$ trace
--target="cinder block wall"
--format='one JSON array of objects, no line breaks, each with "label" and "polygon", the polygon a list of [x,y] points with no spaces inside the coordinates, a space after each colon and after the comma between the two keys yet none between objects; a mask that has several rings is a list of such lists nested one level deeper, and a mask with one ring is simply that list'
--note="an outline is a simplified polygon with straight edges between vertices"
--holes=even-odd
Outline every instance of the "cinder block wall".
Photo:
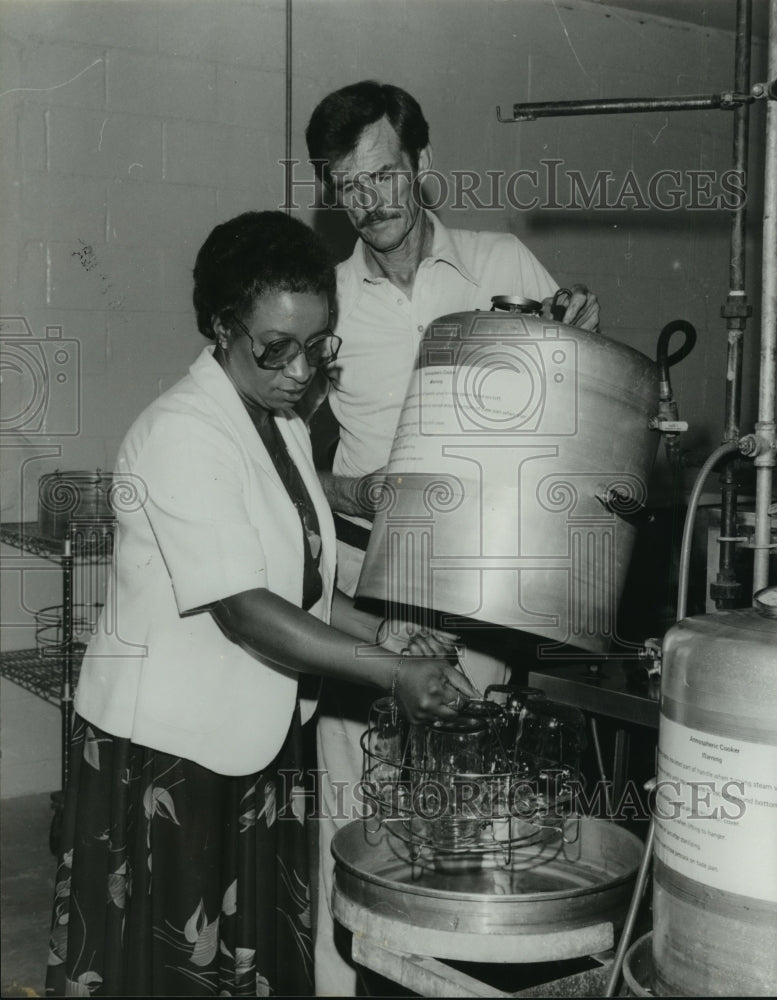
[{"label": "cinder block wall", "polygon": [[[284,0],[55,0],[0,3],[0,115],[3,198],[0,204],[0,310],[3,337],[14,340],[17,355],[48,366],[41,398],[30,408],[30,371],[3,371],[3,430],[3,434],[2,519],[36,516],[38,477],[54,469],[110,469],[122,435],[141,408],[183,373],[202,345],[190,309],[191,269],[197,249],[214,224],[248,208],[277,207],[284,195],[286,14]],[[542,161],[559,161],[558,172],[580,171],[589,185],[598,171],[610,171],[613,198],[632,171],[643,189],[656,170],[694,171],[728,169],[731,157],[731,117],[724,112],[553,119],[522,125],[497,122],[497,105],[507,115],[515,101],[718,92],[732,87],[733,38],[727,33],[626,12],[579,0],[293,0],[292,156],[305,161],[304,126],[316,101],[332,88],[369,76],[398,83],[418,96],[430,122],[436,170],[512,175],[518,168],[539,170],[538,189],[518,188],[519,195],[549,200]],[[673,376],[682,416],[693,425],[686,444],[703,456],[719,441],[723,420],[726,336],[719,314],[728,280],[728,218],[722,212],[559,208],[514,209],[458,209],[443,203],[439,215],[452,226],[512,230],[531,247],[562,285],[584,280],[601,296],[604,331],[652,355],[660,327],[682,316],[697,325],[701,343]],[[59,781],[57,710],[4,680],[2,694],[2,796],[55,788]],[[60,598],[57,568],[2,546],[2,648],[34,645],[31,612]],[[323,230],[341,257],[353,240],[339,218],[309,207],[309,190],[302,189],[298,215]],[[753,420],[757,318],[748,330],[744,420]],[[748,272],[751,291],[758,288],[759,182],[755,184]],[[762,108],[753,111],[753,168],[757,179]],[[763,46],[756,44],[754,75],[763,64]]]},{"label": "cinder block wall", "polygon": [[[0,3],[0,55],[3,200],[0,206],[0,313],[3,337],[17,364],[3,378],[2,518],[6,521],[36,518],[38,478],[55,469],[111,469],[122,435],[142,408],[183,374],[204,343],[194,325],[191,308],[191,271],[198,248],[214,224],[249,208],[277,205],[285,123],[285,6],[282,0],[254,2],[179,2],[90,0],[47,2]],[[59,710],[3,678],[0,726],[2,746],[1,795],[10,796],[59,787]],[[59,567],[2,545],[2,649],[34,647],[34,611],[62,600]]]}]

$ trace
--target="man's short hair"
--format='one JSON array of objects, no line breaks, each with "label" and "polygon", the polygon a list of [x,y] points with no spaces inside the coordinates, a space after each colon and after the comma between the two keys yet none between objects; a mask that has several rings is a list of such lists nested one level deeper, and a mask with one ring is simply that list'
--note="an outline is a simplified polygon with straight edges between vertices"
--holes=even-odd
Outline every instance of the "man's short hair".
[{"label": "man's short hair", "polygon": [[355,147],[364,128],[378,121],[385,116],[397,133],[403,150],[409,155],[414,167],[418,166],[419,154],[429,143],[429,129],[419,104],[410,94],[397,86],[366,80],[342,88],[326,96],[313,111],[306,132],[309,156],[318,176],[324,183],[331,184],[330,165],[350,153]]}]

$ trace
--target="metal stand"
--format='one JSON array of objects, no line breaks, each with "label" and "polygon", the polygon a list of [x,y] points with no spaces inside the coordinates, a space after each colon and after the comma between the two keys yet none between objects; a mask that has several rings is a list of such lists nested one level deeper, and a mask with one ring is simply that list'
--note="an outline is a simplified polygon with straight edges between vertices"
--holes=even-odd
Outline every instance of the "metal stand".
[{"label": "metal stand", "polygon": [[603,995],[612,963],[612,952],[593,956],[595,967],[516,992],[506,992],[437,959],[394,950],[362,934],[353,934],[352,955],[356,963],[391,980],[424,997],[599,997]]},{"label": "metal stand", "polygon": [[49,835],[49,846],[52,854],[57,855],[61,838],[64,808],[64,793],[66,788],[70,764],[70,748],[72,733],[73,678],[74,662],[73,633],[73,554],[74,530],[72,524],[68,526],[68,534],[64,544],[64,551],[60,562],[62,573],[62,656],[60,709],[61,715],[61,789],[51,795],[53,814]]},{"label": "metal stand", "polygon": [[[61,639],[54,649],[28,649],[11,651],[0,656],[0,674],[44,700],[59,707],[61,712],[61,788],[51,794],[53,814],[49,836],[49,845],[53,854],[57,853],[60,840],[65,791],[70,769],[70,753],[75,685],[84,647],[75,637],[74,608],[77,600],[83,601],[85,594],[77,594],[77,568],[107,562],[112,555],[115,521],[111,518],[71,519],[65,539],[51,538],[41,534],[37,524],[8,523],[0,526],[0,540],[21,550],[59,564],[62,575],[62,610]],[[94,602],[103,595],[96,593],[97,581],[93,574],[87,574],[85,584],[89,601]]]}]

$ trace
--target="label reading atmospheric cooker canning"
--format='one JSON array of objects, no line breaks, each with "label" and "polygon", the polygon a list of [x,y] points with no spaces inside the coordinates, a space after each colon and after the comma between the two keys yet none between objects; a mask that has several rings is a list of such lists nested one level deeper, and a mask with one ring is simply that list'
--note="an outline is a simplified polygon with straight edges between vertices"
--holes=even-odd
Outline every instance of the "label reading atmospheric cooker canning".
[{"label": "label reading atmospheric cooker canning", "polygon": [[777,902],[777,747],[738,740],[689,728],[672,721],[662,715],[656,802],[656,856],[667,866],[678,873],[710,887],[766,901]]}]

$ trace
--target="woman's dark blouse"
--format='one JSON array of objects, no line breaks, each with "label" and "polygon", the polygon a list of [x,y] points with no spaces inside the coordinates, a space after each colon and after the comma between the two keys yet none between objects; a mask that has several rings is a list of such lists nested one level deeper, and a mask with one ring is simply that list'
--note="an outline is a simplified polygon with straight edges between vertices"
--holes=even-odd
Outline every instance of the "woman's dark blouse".
[{"label": "woman's dark blouse", "polygon": [[281,434],[273,417],[268,418],[267,411],[240,395],[250,417],[272,460],[282,482],[299,515],[303,530],[304,566],[302,608],[307,611],[322,597],[323,585],[320,571],[321,551],[320,529],[315,508],[299,472],[289,453]]}]

